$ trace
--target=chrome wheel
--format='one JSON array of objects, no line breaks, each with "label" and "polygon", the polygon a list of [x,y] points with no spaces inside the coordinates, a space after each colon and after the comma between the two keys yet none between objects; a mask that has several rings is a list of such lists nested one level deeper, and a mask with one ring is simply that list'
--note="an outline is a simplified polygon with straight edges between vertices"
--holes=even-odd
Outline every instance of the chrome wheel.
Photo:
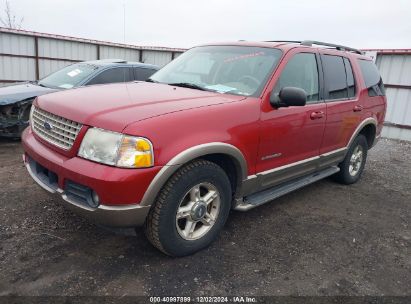
[{"label": "chrome wheel", "polygon": [[361,145],[357,145],[352,154],[350,159],[349,170],[349,174],[352,176],[356,176],[359,172],[361,168],[363,160],[363,148]]},{"label": "chrome wheel", "polygon": [[188,191],[180,203],[176,215],[176,227],[179,234],[184,240],[196,240],[208,233],[215,223],[220,211],[220,206],[221,202],[220,195],[216,187],[210,183],[199,183]]}]

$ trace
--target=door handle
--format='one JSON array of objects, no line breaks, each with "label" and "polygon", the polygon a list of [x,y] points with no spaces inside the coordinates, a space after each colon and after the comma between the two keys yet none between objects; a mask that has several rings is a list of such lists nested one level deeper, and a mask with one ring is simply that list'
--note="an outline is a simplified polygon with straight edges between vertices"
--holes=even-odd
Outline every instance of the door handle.
[{"label": "door handle", "polygon": [[354,105],[353,111],[355,112],[359,112],[363,110],[363,106],[361,105],[356,105],[355,107]]},{"label": "door handle", "polygon": [[324,117],[324,112],[322,111],[315,111],[317,112],[313,112],[310,114],[310,118],[313,120],[318,119],[320,119]]}]

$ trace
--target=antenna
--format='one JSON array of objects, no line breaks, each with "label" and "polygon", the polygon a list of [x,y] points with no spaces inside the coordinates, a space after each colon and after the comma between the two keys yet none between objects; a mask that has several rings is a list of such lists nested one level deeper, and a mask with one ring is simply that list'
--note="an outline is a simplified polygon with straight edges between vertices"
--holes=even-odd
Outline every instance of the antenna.
[{"label": "antenna", "polygon": [[125,45],[126,42],[126,7],[125,0],[123,2],[123,41]]}]

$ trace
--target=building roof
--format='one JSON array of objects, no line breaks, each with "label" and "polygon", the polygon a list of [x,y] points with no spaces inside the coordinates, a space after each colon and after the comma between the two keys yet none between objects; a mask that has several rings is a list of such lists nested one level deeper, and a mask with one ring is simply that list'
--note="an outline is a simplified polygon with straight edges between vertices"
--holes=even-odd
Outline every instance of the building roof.
[{"label": "building roof", "polygon": [[89,39],[67,36],[45,33],[37,32],[33,31],[19,30],[0,27],[0,33],[9,33],[30,36],[62,40],[67,40],[77,42],[90,43],[98,45],[103,45],[108,46],[128,48],[142,50],[164,51],[181,52],[187,51],[186,49],[180,48],[176,48],[153,46],[142,46],[126,44],[116,43],[98,40]]},{"label": "building roof", "polygon": [[378,53],[376,54],[399,54],[397,55],[411,54],[411,49],[362,49],[363,51],[376,52]]}]

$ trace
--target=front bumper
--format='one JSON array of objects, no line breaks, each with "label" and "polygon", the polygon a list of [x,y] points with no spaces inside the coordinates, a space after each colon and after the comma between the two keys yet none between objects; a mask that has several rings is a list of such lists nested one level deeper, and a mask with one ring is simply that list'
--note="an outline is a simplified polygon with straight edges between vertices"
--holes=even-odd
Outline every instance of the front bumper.
[{"label": "front bumper", "polygon": [[90,208],[71,199],[69,197],[62,188],[54,188],[43,182],[34,171],[28,160],[23,156],[28,173],[33,179],[35,181],[45,190],[53,194],[62,201],[67,208],[80,215],[96,223],[113,227],[134,227],[143,225],[146,217],[150,209],[150,206],[131,205],[111,206],[101,205],[96,208]]},{"label": "front bumper", "polygon": [[[140,170],[115,168],[91,162],[77,157],[69,158],[55,152],[38,141],[34,136],[31,130],[28,128],[23,132],[22,141],[25,152],[23,158],[26,168],[30,175],[42,188],[60,198],[64,205],[75,212],[97,223],[114,227],[131,227],[143,225],[151,206],[143,206],[139,204],[148,186],[161,167],[156,167]],[[87,200],[72,193],[81,188],[96,192],[100,199],[100,204],[96,209],[87,204]],[[73,190],[73,184],[79,188]]]}]

